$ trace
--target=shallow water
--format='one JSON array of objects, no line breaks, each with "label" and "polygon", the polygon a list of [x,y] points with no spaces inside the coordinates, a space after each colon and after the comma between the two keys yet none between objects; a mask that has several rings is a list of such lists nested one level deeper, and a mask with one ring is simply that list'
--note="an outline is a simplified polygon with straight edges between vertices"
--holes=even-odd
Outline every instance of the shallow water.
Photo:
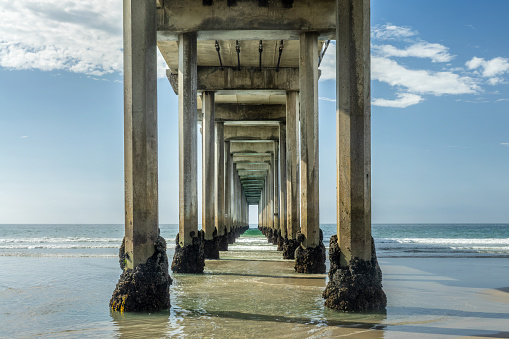
[{"label": "shallow water", "polygon": [[387,314],[340,314],[324,308],[321,293],[326,283],[326,275],[303,275],[293,273],[293,261],[279,260],[280,252],[268,252],[262,257],[244,252],[241,259],[233,252],[221,252],[223,259],[207,261],[205,275],[171,274],[175,282],[171,288],[172,308],[168,311],[146,314],[123,314],[109,311],[108,302],[120,274],[117,260],[112,258],[69,258],[1,257],[3,269],[0,274],[0,311],[1,337],[94,338],[116,337],[125,338],[203,337],[228,338],[326,338],[344,336],[359,338],[449,338],[471,335],[487,335],[509,331],[509,293],[494,289],[509,286],[509,264],[506,259],[495,258],[453,259],[389,258],[380,261],[384,276],[384,286],[389,302]]},{"label": "shallow water", "polygon": [[[503,337],[509,329],[509,260],[492,253],[486,257],[462,257],[440,257],[439,251],[426,258],[385,255],[389,251],[379,250],[379,260],[384,276],[383,285],[388,297],[387,314],[341,314],[324,308],[321,295],[326,283],[326,275],[306,275],[293,273],[293,261],[282,260],[280,252],[255,230],[242,237],[226,252],[221,252],[221,260],[207,260],[204,275],[171,274],[174,282],[171,288],[171,310],[149,314],[120,314],[109,310],[108,303],[121,271],[118,265],[117,252],[122,229],[100,225],[66,228],[56,225],[46,229],[32,225],[23,225],[17,232],[0,234],[4,244],[51,244],[45,248],[0,249],[0,338],[106,338],[110,337],[131,338],[197,337],[232,338],[325,338],[345,336],[357,338],[452,338],[464,336],[488,336]],[[401,237],[421,239],[429,239],[429,230],[409,229]],[[172,234],[174,226],[163,228],[161,233],[168,239],[170,260],[173,255]],[[481,239],[478,234],[465,232],[449,239]],[[54,248],[53,244],[80,245]],[[385,227],[386,240],[393,228]],[[503,229],[489,226],[496,233]],[[443,239],[442,233],[431,239]]]}]

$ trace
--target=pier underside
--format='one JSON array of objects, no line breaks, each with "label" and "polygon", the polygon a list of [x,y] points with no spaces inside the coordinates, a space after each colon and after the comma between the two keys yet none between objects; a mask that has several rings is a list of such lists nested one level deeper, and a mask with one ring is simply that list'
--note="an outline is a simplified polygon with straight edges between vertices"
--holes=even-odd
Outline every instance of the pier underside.
[{"label": "pier underside", "polygon": [[[171,268],[174,273],[202,273],[207,259],[220,259],[221,255],[249,226],[249,205],[258,205],[258,226],[269,241],[277,246],[283,259],[294,259],[296,273],[325,274],[326,253],[320,228],[319,197],[318,92],[319,65],[332,39],[336,39],[337,69],[337,113],[338,237],[331,240],[331,247],[338,250],[331,255],[330,285],[324,293],[326,307],[344,311],[384,310],[386,302],[381,285],[381,275],[371,243],[370,172],[370,121],[369,0],[293,0],[246,1],[194,0],[185,1],[154,0],[141,3],[124,0],[126,227],[123,276],[148,264],[158,250],[157,147],[157,128],[156,47],[160,50],[168,66],[167,77],[178,99],[179,177],[179,232]],[[202,227],[198,229],[197,130],[202,133]],[[365,280],[370,280],[373,293],[368,297],[379,301],[359,307],[350,300],[358,297],[350,291],[366,288]],[[114,294],[111,307],[119,311],[118,302]],[[171,279],[159,289],[167,291]],[[170,306],[161,304],[160,309]]]}]

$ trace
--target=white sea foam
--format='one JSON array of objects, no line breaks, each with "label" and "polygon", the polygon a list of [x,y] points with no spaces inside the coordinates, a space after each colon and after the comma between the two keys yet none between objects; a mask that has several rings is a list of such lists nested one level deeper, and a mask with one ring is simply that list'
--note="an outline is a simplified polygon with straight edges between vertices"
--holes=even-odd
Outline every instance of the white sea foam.
[{"label": "white sea foam", "polygon": [[491,239],[486,239],[478,238],[474,239],[462,238],[423,238],[384,238],[377,241],[380,243],[387,244],[387,243],[410,244],[426,244],[449,245],[470,244],[493,245],[509,245],[509,238]]},{"label": "white sea foam", "polygon": [[39,238],[0,238],[0,243],[59,243],[92,242],[96,243],[98,242],[117,243],[121,243],[123,238],[101,238],[79,237],[70,237],[60,238],[44,237]]},{"label": "white sea foam", "polygon": [[[45,243],[35,244],[27,243],[29,244],[25,244],[15,243],[17,244],[0,245],[0,249],[5,249],[12,250],[17,249],[21,250],[24,249],[28,250],[37,249],[109,249],[107,248],[117,249],[120,247],[120,243],[114,244],[115,243],[107,244],[91,244],[87,243],[81,244],[59,244],[53,243],[49,244]],[[168,244],[166,249],[174,249],[176,245]]]},{"label": "white sea foam", "polygon": [[238,251],[275,251],[277,250],[277,246],[273,245],[258,245],[260,246],[252,245],[230,245],[229,250]]},{"label": "white sea foam", "polygon": [[7,257],[30,257],[65,258],[97,258],[95,257],[102,258],[118,258],[118,254],[90,253],[92,254],[78,253],[54,253],[32,252],[19,252],[9,251],[7,252],[0,252],[0,256]]},{"label": "white sea foam", "polygon": [[65,244],[35,244],[37,245],[29,244],[14,244],[10,245],[0,245],[0,249],[88,249],[111,248],[118,248],[119,246],[114,244],[108,245],[83,245],[75,244],[77,245]]},{"label": "white sea foam", "polygon": [[263,243],[267,244],[268,242],[266,238],[258,237],[241,237],[237,239],[236,238],[236,243]]}]

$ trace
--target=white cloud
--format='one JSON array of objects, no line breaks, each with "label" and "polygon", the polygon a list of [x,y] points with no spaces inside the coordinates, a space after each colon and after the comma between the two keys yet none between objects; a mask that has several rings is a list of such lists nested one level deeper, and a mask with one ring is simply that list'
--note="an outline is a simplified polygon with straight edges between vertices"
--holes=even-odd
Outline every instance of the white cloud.
[{"label": "white cloud", "polygon": [[385,40],[396,39],[406,38],[417,35],[417,32],[410,29],[412,28],[406,27],[393,25],[389,23],[384,25],[379,25],[372,27],[371,31],[371,35],[373,39]]},{"label": "white cloud", "polygon": [[328,48],[320,65],[321,74],[320,79],[321,81],[330,80],[336,80],[336,46],[335,42],[331,42]]},{"label": "white cloud", "polygon": [[319,100],[331,102],[336,102],[336,99],[334,99],[326,97],[319,97]]},{"label": "white cloud", "polygon": [[509,58],[498,57],[488,60],[482,58],[474,57],[465,63],[468,69],[472,70],[477,69],[481,69],[480,73],[482,77],[489,78],[487,81],[489,85],[496,85],[504,83],[504,79],[500,76],[509,72]]},{"label": "white cloud", "polygon": [[[2,67],[15,70],[30,69],[37,69],[46,71],[57,70],[62,70],[96,76],[113,73],[121,73],[123,61],[122,50],[122,2],[118,0],[91,0],[87,1],[67,0],[30,0],[22,1],[0,0],[0,65]],[[158,69],[161,62],[161,57],[158,62]],[[159,76],[165,76],[163,71]]]},{"label": "white cloud", "polygon": [[[463,66],[452,63],[455,56],[451,54],[447,46],[437,43],[430,43],[419,38],[418,32],[408,27],[387,24],[373,27],[371,32],[373,40],[371,62],[371,78],[387,84],[393,88],[397,99],[375,98],[371,101],[374,106],[395,107],[402,108],[421,103],[427,96],[477,94],[485,92],[481,85],[486,84],[493,86],[508,83],[504,75],[509,72],[509,58],[497,57],[490,60],[474,57]],[[329,48],[321,65],[321,80],[334,80],[336,76],[336,49],[334,45]],[[397,57],[425,58],[435,63],[440,62],[444,63],[442,70],[438,71],[419,64],[419,68],[411,66],[414,61],[413,59],[405,59],[405,63],[396,61]],[[479,103],[495,102],[493,100],[466,100],[466,98],[461,98],[456,101]],[[379,45],[376,40],[394,40]],[[496,102],[504,101],[507,99],[500,99]]]},{"label": "white cloud", "polygon": [[505,73],[509,71],[509,59],[500,57],[498,57],[488,61],[484,61],[483,64],[484,71],[483,72],[483,76],[487,77],[491,77]]},{"label": "white cloud", "polygon": [[22,136],[19,138],[23,139],[28,138],[28,136]]},{"label": "white cloud", "polygon": [[[433,61],[440,62],[446,62],[454,57],[448,53],[448,47],[438,44],[434,44],[420,41],[405,49],[399,49],[391,45],[373,46],[374,55],[371,56],[371,70],[372,80],[378,80],[396,88],[397,92],[397,99],[374,98],[371,103],[376,106],[403,108],[420,103],[424,100],[424,95],[439,95],[448,94],[452,95],[467,94],[474,94],[481,91],[477,80],[469,76],[463,76],[459,75],[463,68],[458,68],[446,67],[445,71],[434,71],[423,69],[415,69],[405,66],[387,56],[411,56],[429,58]],[[334,80],[336,76],[336,50],[335,45],[331,44],[320,67],[322,72],[320,80]],[[395,27],[386,34],[378,28],[375,32],[383,37],[412,36],[416,34],[408,28],[399,30]]]},{"label": "white cloud", "polygon": [[473,57],[471,60],[467,61],[465,65],[469,68],[467,69],[476,69],[480,67],[483,64],[484,60],[483,58]]},{"label": "white cloud", "polygon": [[487,81],[489,84],[493,86],[504,83],[504,80],[502,78],[496,77],[492,77],[494,78],[489,78]]},{"label": "white cloud", "polygon": [[460,76],[454,73],[448,71],[444,72],[435,72],[427,70],[414,70],[407,68],[388,58],[372,56],[371,60],[372,64],[372,79],[384,82],[390,85],[405,88],[407,92],[438,95],[447,94],[469,94],[476,93],[479,89],[472,78],[465,76]]},{"label": "white cloud", "polygon": [[0,0],[0,6],[2,10],[0,14],[0,66],[14,70],[25,69],[56,70],[60,69],[78,73],[83,73],[97,76],[118,71],[122,68],[122,7],[120,2],[109,0],[93,0],[85,2],[77,1],[39,0],[16,1]]},{"label": "white cloud", "polygon": [[436,43],[431,43],[422,41],[413,44],[403,49],[398,49],[397,47],[390,45],[385,45],[373,46],[374,50],[379,54],[386,57],[407,57],[430,58],[434,62],[448,62],[452,60],[453,56],[448,53],[448,48],[440,44]]},{"label": "white cloud", "polygon": [[509,148],[509,142],[507,143],[500,143],[500,145],[504,146],[508,146]]},{"label": "white cloud", "polygon": [[372,100],[372,105],[377,106],[385,107],[404,108],[414,105],[418,104],[424,100],[422,96],[410,93],[397,93],[397,99],[391,100],[377,98]]}]

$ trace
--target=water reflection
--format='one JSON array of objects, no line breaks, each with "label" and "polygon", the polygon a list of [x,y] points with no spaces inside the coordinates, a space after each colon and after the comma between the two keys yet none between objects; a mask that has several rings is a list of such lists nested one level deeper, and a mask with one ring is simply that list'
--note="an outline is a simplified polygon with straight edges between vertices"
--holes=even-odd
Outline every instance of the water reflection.
[{"label": "water reflection", "polygon": [[265,337],[283,338],[332,337],[347,335],[354,335],[360,338],[383,338],[385,314],[342,314],[326,309],[320,294],[325,286],[325,275],[300,275],[294,273],[293,262],[277,261],[216,260],[207,262],[205,275],[173,274],[174,283],[171,289],[172,307],[170,311],[151,314],[111,314],[120,338],[141,336],[160,337],[177,337],[181,336],[229,338],[242,337],[246,338]]},{"label": "water reflection", "polygon": [[111,315],[114,326],[115,336],[119,338],[163,338],[167,336],[168,332],[168,327],[171,322],[171,318],[169,311],[154,313],[151,314],[147,313],[127,313],[113,312],[112,310]]}]

